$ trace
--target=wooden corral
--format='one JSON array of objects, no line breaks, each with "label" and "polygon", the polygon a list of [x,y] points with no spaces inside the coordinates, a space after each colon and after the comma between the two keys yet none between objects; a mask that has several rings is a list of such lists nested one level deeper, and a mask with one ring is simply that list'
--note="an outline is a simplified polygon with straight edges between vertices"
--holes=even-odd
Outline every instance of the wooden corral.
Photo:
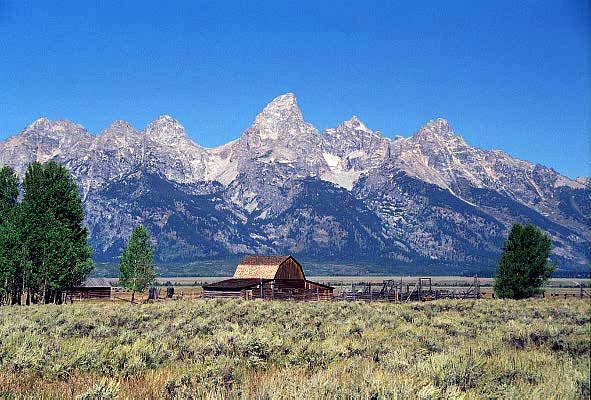
[{"label": "wooden corral", "polygon": [[112,286],[109,280],[105,278],[86,278],[80,285],[72,288],[71,290],[67,292],[66,297],[72,300],[99,299],[110,299]]},{"label": "wooden corral", "polygon": [[307,280],[300,264],[291,256],[245,256],[237,267],[233,278],[203,286],[203,298],[229,298],[287,300],[332,300],[334,287]]},{"label": "wooden corral", "polygon": [[479,278],[475,276],[472,285],[465,290],[457,290],[433,289],[431,277],[419,277],[415,284],[405,284],[401,281],[391,280],[384,280],[381,285],[368,283],[357,287],[353,286],[349,289],[343,290],[340,295],[340,299],[347,300],[380,301],[391,301],[395,302],[402,301],[426,301],[446,298],[461,299],[480,299],[481,295]]}]

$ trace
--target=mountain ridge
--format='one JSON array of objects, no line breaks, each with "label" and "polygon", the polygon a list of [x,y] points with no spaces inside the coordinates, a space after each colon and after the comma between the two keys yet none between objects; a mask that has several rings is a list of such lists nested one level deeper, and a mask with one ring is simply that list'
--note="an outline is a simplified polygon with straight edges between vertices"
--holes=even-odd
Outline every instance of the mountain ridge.
[{"label": "mountain ridge", "polygon": [[[169,115],[160,115],[141,131],[119,119],[95,136],[83,127],[66,120],[38,119],[16,135],[0,142],[0,163],[11,166],[22,176],[29,162],[53,159],[63,163],[79,181],[87,213],[87,221],[98,256],[114,257],[133,225],[142,222],[155,230],[158,258],[165,260],[212,256],[194,238],[203,237],[217,256],[262,252],[341,256],[347,258],[371,248],[374,255],[397,262],[417,262],[435,260],[460,264],[482,262],[492,266],[510,223],[539,221],[551,231],[556,250],[554,256],[566,265],[583,265],[589,260],[589,178],[570,179],[543,165],[517,159],[502,151],[473,148],[442,118],[431,120],[409,137],[389,139],[367,127],[357,116],[321,132],[305,120],[292,92],[276,97],[255,117],[251,126],[232,142],[206,149],[190,138],[181,123]],[[176,194],[178,201],[165,192],[157,195],[172,202],[167,205],[153,198],[156,208],[140,198],[159,187]],[[215,232],[195,214],[203,209],[219,222]],[[351,205],[351,209],[323,208],[322,201]],[[100,226],[109,214],[114,222]],[[129,183],[143,184],[134,189]]]}]

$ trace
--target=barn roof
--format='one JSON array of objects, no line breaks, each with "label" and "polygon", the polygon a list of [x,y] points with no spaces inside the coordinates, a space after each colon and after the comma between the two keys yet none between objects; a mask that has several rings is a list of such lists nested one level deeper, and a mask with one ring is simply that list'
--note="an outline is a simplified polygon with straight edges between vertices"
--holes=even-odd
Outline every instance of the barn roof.
[{"label": "barn roof", "polygon": [[315,285],[329,289],[334,289],[334,287],[321,283],[308,280],[306,280],[307,283],[311,283],[311,284]]},{"label": "barn roof", "polygon": [[274,279],[279,268],[283,263],[293,257],[289,256],[245,256],[238,265],[235,271],[234,278],[245,279],[243,278]]},{"label": "barn roof", "polygon": [[237,290],[247,289],[255,286],[262,282],[268,282],[271,280],[269,279],[249,278],[245,279],[236,279],[232,278],[203,286],[204,291],[205,290],[230,291]]},{"label": "barn roof", "polygon": [[280,256],[257,256],[249,255],[251,256],[246,256],[241,260],[240,265],[274,265],[278,266],[286,260],[292,256],[284,256],[286,255]]},{"label": "barn roof", "polygon": [[105,278],[86,278],[82,283],[77,286],[78,287],[92,288],[103,287],[110,287],[112,286],[109,280]]}]

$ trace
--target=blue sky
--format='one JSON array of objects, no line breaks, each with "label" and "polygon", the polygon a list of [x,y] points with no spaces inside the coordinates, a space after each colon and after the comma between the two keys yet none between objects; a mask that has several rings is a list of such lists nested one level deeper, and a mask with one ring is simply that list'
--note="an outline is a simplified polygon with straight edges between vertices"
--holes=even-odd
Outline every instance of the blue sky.
[{"label": "blue sky", "polygon": [[181,122],[195,141],[210,148],[238,137],[270,99],[286,92],[295,92],[306,120],[321,129],[335,126],[355,113],[371,128],[382,131],[385,136],[409,136],[429,120],[443,116],[472,145],[488,149],[502,149],[519,158],[547,165],[568,176],[590,175],[591,93],[591,17],[589,1],[493,1],[401,2],[379,1],[349,2],[265,1],[249,2],[126,2],[44,1],[0,0],[0,139],[14,135],[39,116],[76,121],[95,134],[119,118],[141,129],[160,114],[170,114]]}]

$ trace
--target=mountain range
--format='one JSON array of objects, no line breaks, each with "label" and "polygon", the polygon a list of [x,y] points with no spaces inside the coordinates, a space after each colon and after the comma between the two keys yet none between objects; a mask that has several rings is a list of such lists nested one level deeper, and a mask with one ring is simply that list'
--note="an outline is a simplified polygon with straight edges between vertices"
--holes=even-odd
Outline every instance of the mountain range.
[{"label": "mountain range", "polygon": [[377,262],[392,265],[478,266],[494,270],[511,223],[532,222],[553,237],[553,256],[562,271],[587,269],[591,255],[590,245],[591,209],[589,178],[570,179],[548,167],[515,158],[500,150],[484,150],[470,146],[444,119],[431,120],[410,137],[388,138],[371,129],[355,116],[335,127],[321,132],[304,120],[294,95],[288,92],[269,103],[238,139],[215,148],[204,148],[190,139],[182,125],[169,115],[160,116],[140,132],[125,121],[116,121],[96,136],[69,120],[52,121],[40,117],[21,132],[0,142],[0,164],[11,166],[23,177],[29,162],[55,160],[65,165],[79,183],[96,261],[117,260],[135,224],[143,223],[152,233],[158,262],[167,263],[223,258],[245,254],[292,254],[305,259],[350,262]]}]

